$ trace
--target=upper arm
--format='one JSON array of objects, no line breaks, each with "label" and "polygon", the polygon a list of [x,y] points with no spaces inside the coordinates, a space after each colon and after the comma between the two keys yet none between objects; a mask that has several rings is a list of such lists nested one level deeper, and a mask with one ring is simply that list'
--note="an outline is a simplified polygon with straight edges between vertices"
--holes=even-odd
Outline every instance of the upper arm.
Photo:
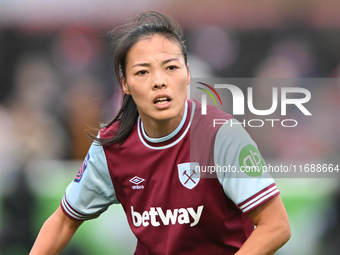
[{"label": "upper arm", "polygon": [[256,226],[263,225],[270,225],[274,227],[276,226],[277,227],[282,228],[287,231],[290,236],[290,231],[289,220],[284,206],[280,197],[281,196],[276,196],[263,204],[257,207],[253,210],[247,213],[248,216],[254,224]]},{"label": "upper arm", "polygon": [[233,125],[227,124],[222,125],[218,131],[215,139],[214,156],[215,165],[228,167],[232,171],[216,172],[226,195],[237,205],[242,212],[246,213],[259,206],[279,194],[279,192],[272,177],[267,173],[262,172],[265,163],[258,149],[256,144],[240,123],[235,120]]},{"label": "upper arm", "polygon": [[256,228],[249,237],[238,252],[235,254],[240,255],[248,255],[253,254],[260,255],[268,254],[272,255],[289,240],[291,233],[287,214],[279,195],[251,210],[247,214],[256,227]]},{"label": "upper arm", "polygon": [[45,222],[39,233],[39,234],[31,250],[30,255],[50,255],[59,254],[64,248],[70,240],[76,231],[83,222],[69,217],[62,211],[61,207],[60,206]]},{"label": "upper arm", "polygon": [[74,233],[79,227],[83,222],[82,220],[77,220],[68,216],[66,213],[64,213],[60,205],[55,212],[50,217],[52,221],[60,222],[64,226]]},{"label": "upper arm", "polygon": [[69,216],[78,220],[86,220],[96,218],[112,204],[119,202],[116,196],[110,175],[103,147],[98,145],[92,144],[88,153],[75,179],[69,185],[62,200],[61,205],[64,212]]}]

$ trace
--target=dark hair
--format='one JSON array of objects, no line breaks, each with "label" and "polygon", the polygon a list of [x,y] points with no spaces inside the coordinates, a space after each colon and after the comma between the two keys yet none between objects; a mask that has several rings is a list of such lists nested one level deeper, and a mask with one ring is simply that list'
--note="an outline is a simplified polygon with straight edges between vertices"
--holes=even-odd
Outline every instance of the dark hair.
[{"label": "dark hair", "polygon": [[[149,11],[140,14],[131,22],[116,28],[112,31],[110,33],[112,44],[111,42],[114,58],[114,68],[118,81],[122,86],[122,78],[126,78],[126,57],[131,47],[143,38],[157,34],[163,35],[166,39],[176,42],[181,48],[186,65],[187,63],[187,54],[186,47],[183,40],[183,33],[182,29],[174,19],[166,15],[153,11]],[[116,143],[122,144],[129,135],[137,119],[138,115],[137,107],[131,95],[124,94],[121,107],[115,118],[103,127],[108,127],[119,120],[117,132],[112,137],[107,139],[97,138],[92,139],[103,145],[115,144]]]}]

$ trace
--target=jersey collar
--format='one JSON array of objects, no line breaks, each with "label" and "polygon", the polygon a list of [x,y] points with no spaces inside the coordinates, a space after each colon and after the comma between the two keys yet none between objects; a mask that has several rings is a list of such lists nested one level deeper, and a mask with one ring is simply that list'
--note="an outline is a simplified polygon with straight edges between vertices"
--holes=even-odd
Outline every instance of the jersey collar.
[{"label": "jersey collar", "polygon": [[147,136],[144,130],[143,124],[139,116],[138,118],[137,125],[138,135],[142,143],[147,147],[151,149],[156,149],[156,150],[169,148],[175,145],[183,139],[187,133],[189,129],[194,113],[195,105],[196,104],[192,101],[187,100],[185,104],[185,111],[182,119],[179,125],[173,132],[166,136],[159,138],[151,138]]}]

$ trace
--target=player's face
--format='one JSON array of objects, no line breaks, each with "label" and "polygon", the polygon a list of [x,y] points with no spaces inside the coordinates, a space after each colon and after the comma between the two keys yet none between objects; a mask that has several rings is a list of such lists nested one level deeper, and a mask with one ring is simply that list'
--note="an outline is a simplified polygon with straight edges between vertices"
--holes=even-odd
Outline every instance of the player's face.
[{"label": "player's face", "polygon": [[137,42],[130,50],[127,55],[126,68],[126,79],[122,79],[123,88],[124,92],[132,96],[136,104],[145,129],[149,136],[157,136],[157,129],[162,127],[163,130],[167,129],[168,133],[174,130],[179,125],[184,113],[185,102],[187,98],[187,86],[190,82],[190,75],[179,45],[171,41],[160,35],[153,35]]}]

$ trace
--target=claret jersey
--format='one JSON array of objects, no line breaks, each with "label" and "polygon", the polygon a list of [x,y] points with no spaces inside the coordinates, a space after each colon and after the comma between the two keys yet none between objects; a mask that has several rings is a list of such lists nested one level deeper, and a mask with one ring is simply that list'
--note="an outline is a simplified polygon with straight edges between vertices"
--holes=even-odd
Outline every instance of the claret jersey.
[{"label": "claret jersey", "polygon": [[[176,130],[168,136],[156,139],[150,138],[145,134],[142,121],[138,119],[130,135],[121,146],[116,144],[107,146],[92,145],[75,179],[67,188],[61,203],[63,211],[70,217],[80,220],[87,220],[97,217],[112,204],[119,203],[123,206],[129,225],[138,240],[135,255],[154,254],[166,254],[170,255],[187,254],[234,254],[250,235],[254,228],[246,213],[280,193],[272,178],[262,173],[243,171],[246,165],[260,165],[265,164],[255,143],[239,123],[229,115],[209,105],[207,115],[201,115],[200,103],[196,101],[187,101],[182,121]],[[117,122],[111,126],[102,130],[99,134],[101,138],[110,138],[117,128]],[[225,119],[234,120],[234,125],[213,126],[213,119]]]}]

